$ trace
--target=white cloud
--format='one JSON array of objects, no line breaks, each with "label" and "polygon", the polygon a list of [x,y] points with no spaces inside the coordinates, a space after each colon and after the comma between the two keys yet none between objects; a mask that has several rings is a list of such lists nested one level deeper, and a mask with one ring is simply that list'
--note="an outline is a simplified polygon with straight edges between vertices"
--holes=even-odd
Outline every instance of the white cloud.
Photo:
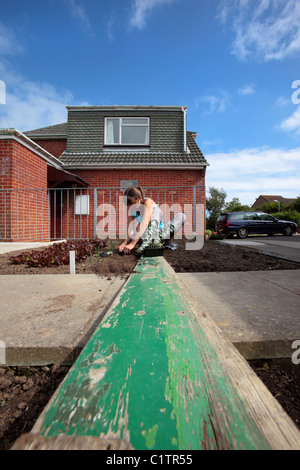
[{"label": "white cloud", "polygon": [[251,56],[267,61],[272,60],[279,60],[300,52],[300,2],[297,0],[261,0],[257,3],[252,0],[222,0],[220,7],[218,18],[222,23],[231,22],[235,36],[233,44],[232,53],[242,60],[244,60]]},{"label": "white cloud", "polygon": [[204,95],[198,99],[195,100],[196,106],[197,107],[199,106],[200,102],[206,103],[208,105],[208,109],[203,112],[203,114],[207,114],[220,113],[224,112],[230,105],[230,96],[228,92],[224,90],[220,90],[217,95]]},{"label": "white cloud", "polygon": [[238,89],[238,94],[241,95],[247,95],[254,94],[255,92],[255,85],[253,84],[247,84],[242,87]]},{"label": "white cloud", "polygon": [[205,154],[210,166],[207,171],[206,185],[224,189],[226,191],[228,200],[238,197],[242,203],[252,205],[257,197],[262,194],[278,194],[284,197],[296,197],[300,194],[299,183],[300,159],[300,148],[296,148],[289,150],[278,148],[259,147],[239,150],[234,150],[231,152]]},{"label": "white cloud", "polygon": [[85,8],[77,3],[77,0],[66,0],[67,4],[69,4],[71,9],[72,15],[80,21],[83,27],[91,32],[92,32],[92,28],[87,14]]},{"label": "white cloud", "polygon": [[9,127],[16,128],[21,131],[29,130],[66,121],[67,117],[66,105],[74,104],[74,96],[67,90],[58,90],[50,84],[45,82],[34,82],[29,80],[14,69],[4,55],[9,56],[12,54],[20,54],[22,50],[14,33],[0,23],[0,43],[6,45],[4,49],[0,49],[0,80],[4,82],[5,90],[5,104],[2,104],[0,110],[0,127]]},{"label": "white cloud", "polygon": [[275,103],[275,106],[283,107],[284,106],[289,105],[291,100],[285,97],[281,96],[280,96]]},{"label": "white cloud", "polygon": [[112,14],[107,22],[106,29],[107,33],[107,37],[110,42],[112,42],[114,41],[114,37],[113,28],[115,23],[115,19],[113,14]]},{"label": "white cloud", "polygon": [[300,135],[300,105],[294,112],[293,114],[283,121],[282,122],[280,126],[281,129],[287,131],[295,132],[296,134]]},{"label": "white cloud", "polygon": [[0,80],[0,105],[6,103],[6,86],[4,81],[2,80]]},{"label": "white cloud", "polygon": [[67,121],[66,105],[72,102],[73,96],[68,92],[58,92],[50,85],[46,83],[17,82],[13,92],[7,93],[6,100],[7,104],[4,110],[5,116],[5,121],[11,127],[16,128],[21,131],[29,130]]},{"label": "white cloud", "polygon": [[23,49],[21,45],[17,40],[15,35],[13,31],[8,28],[2,23],[0,21],[0,55],[3,56],[11,56],[16,55],[21,52],[22,52]]},{"label": "white cloud", "polygon": [[132,0],[132,10],[130,20],[130,27],[133,28],[141,29],[145,27],[148,16],[154,8],[165,5],[169,5],[179,0]]}]

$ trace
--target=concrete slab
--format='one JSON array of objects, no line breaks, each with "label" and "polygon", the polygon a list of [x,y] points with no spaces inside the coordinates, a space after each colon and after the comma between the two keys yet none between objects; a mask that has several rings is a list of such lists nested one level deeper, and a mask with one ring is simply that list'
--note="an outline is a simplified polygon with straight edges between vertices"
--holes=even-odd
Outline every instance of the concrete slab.
[{"label": "concrete slab", "polygon": [[9,252],[21,250],[25,251],[29,251],[36,248],[40,248],[52,245],[52,244],[67,241],[65,240],[56,240],[58,241],[50,242],[19,242],[1,242],[0,245],[0,254],[8,253]]},{"label": "concrete slab", "polygon": [[266,244],[262,243],[264,242],[257,242],[249,240],[221,240],[218,242],[225,244],[227,244],[235,246],[252,246],[261,247]]},{"label": "concrete slab", "polygon": [[289,358],[294,351],[292,347],[292,341],[300,339],[300,271],[296,270],[290,271],[260,271],[216,273],[189,273],[177,274],[188,290],[214,320],[228,338],[237,348],[246,359],[269,358]]},{"label": "concrete slab", "polygon": [[114,299],[126,281],[122,278],[116,277],[109,279],[92,274],[76,275],[51,275],[28,276],[4,275],[0,276],[0,340],[2,347],[0,358],[5,349],[5,365],[41,365],[53,363],[72,364],[82,348],[102,319]]},{"label": "concrete slab", "polygon": [[296,234],[291,237],[278,236],[272,237],[267,237],[262,236],[256,237],[249,237],[245,239],[230,239],[219,241],[219,243],[226,244],[240,248],[249,250],[253,250],[263,254],[295,262],[300,263],[300,234]]}]

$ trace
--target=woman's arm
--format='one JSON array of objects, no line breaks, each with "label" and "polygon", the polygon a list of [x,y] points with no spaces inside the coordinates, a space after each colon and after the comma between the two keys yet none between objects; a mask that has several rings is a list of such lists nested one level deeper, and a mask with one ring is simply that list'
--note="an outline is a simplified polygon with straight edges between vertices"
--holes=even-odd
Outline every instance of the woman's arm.
[{"label": "woman's arm", "polygon": [[149,198],[147,198],[144,203],[142,213],[142,220],[136,232],[134,237],[131,241],[124,249],[125,253],[128,254],[134,248],[141,237],[144,233],[147,228],[151,218],[154,202]]},{"label": "woman's arm", "polygon": [[[131,230],[128,229],[131,228],[134,221],[134,217],[132,216],[128,216],[127,223],[127,237],[122,243],[119,247],[119,252],[123,252],[125,247],[131,242],[133,237],[134,233],[131,233]],[[133,229],[132,232],[134,232]]]},{"label": "woman's arm", "polygon": [[154,203],[151,198],[147,198],[144,203],[144,209],[142,215],[142,220],[138,228],[136,236],[134,240],[135,244],[136,246],[136,244],[144,233],[148,226],[150,221],[153,209]]}]

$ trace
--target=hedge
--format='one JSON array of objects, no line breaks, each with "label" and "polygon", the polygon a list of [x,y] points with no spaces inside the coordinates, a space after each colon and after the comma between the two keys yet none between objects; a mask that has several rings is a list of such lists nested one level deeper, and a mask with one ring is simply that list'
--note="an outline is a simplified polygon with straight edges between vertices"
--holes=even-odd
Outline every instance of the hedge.
[{"label": "hedge", "polygon": [[300,214],[298,211],[292,210],[287,210],[287,211],[272,213],[271,215],[278,219],[282,220],[286,220],[295,222],[298,226],[299,228],[300,224]]}]

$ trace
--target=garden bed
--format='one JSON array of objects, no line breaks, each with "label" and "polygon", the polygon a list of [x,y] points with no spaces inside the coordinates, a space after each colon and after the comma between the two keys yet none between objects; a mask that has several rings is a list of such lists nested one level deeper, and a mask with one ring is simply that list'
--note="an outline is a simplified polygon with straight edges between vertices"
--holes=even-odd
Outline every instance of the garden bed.
[{"label": "garden bed", "polygon": [[[214,272],[243,271],[299,269],[299,264],[279,259],[269,256],[223,244],[216,241],[207,241],[201,250],[185,250],[186,240],[175,240],[179,246],[176,250],[164,249],[164,257],[176,272]],[[108,243],[104,246],[96,247],[92,255],[84,250],[80,257],[76,262],[76,274],[97,274],[102,276],[117,275],[123,276],[132,272],[140,257],[136,252],[129,255],[120,255],[117,250],[118,242],[114,243]],[[30,262],[14,264],[11,260],[21,256],[22,251],[0,255],[0,274],[17,274],[21,275],[44,274],[66,274],[70,273],[69,260],[65,253],[65,249],[59,259],[67,264],[59,264],[51,263],[50,254],[44,263],[49,262],[48,266],[43,266],[43,249],[29,251]],[[36,263],[41,266],[34,266],[34,261],[32,253],[36,255]]]}]

